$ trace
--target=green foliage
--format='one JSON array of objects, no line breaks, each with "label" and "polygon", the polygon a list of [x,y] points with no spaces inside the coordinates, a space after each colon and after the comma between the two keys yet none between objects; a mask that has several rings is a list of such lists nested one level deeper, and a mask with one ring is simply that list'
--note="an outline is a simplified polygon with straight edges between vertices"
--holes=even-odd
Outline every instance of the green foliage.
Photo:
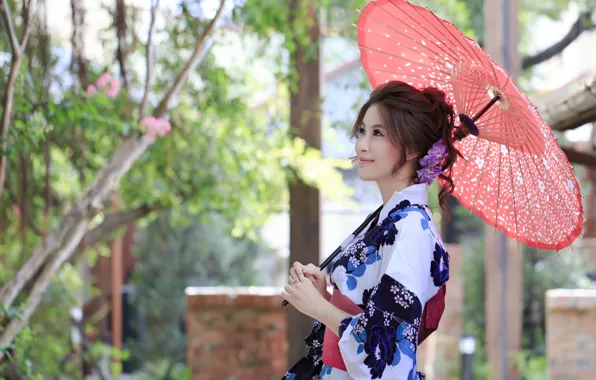
[{"label": "green foliage", "polygon": [[[76,362],[68,359],[71,352],[71,325],[70,309],[78,306],[78,295],[85,288],[80,275],[74,267],[66,265],[59,273],[43,298],[42,303],[28,325],[19,332],[14,342],[8,347],[3,348],[12,360],[4,363],[0,366],[0,376],[8,372],[17,373],[28,379],[43,379],[66,376],[72,379],[80,379],[80,368],[76,368]],[[7,317],[11,314],[18,314],[18,310],[13,308],[7,312]]]},{"label": "green foliage", "polygon": [[519,370],[522,380],[544,380],[548,379],[547,368],[547,361],[545,355],[535,355],[526,350],[522,350],[514,355],[514,360],[516,365]]},{"label": "green foliage", "polygon": [[[545,338],[545,314],[544,295],[546,290],[556,288],[572,288],[585,287],[587,282],[583,272],[583,262],[580,256],[571,252],[566,252],[557,257],[550,252],[539,254],[536,250],[523,246],[523,300],[522,351],[518,353],[513,353],[512,358],[522,371],[525,380],[544,379],[546,368],[545,357],[546,353]],[[484,244],[483,239],[472,240],[468,238],[464,247],[461,272],[454,275],[460,275],[463,281],[465,301],[462,316],[464,323],[464,332],[475,336],[477,343],[477,349],[475,355],[475,378],[482,379],[488,376],[490,369],[486,363],[485,336],[485,289]]]},{"label": "green foliage", "polygon": [[176,222],[179,217],[178,212],[162,213],[142,231],[140,242],[134,251],[139,263],[131,281],[135,287],[134,304],[145,330],[139,341],[131,344],[131,351],[138,362],[153,363],[165,360],[173,366],[186,361],[186,335],[183,329],[186,312],[185,288],[189,286],[250,286],[259,284],[258,276],[264,274],[254,265],[258,258],[271,256],[274,252],[258,241],[230,237],[229,231],[230,227],[223,218],[215,214],[199,220],[182,211],[180,213],[189,217],[189,223],[183,226]]}]

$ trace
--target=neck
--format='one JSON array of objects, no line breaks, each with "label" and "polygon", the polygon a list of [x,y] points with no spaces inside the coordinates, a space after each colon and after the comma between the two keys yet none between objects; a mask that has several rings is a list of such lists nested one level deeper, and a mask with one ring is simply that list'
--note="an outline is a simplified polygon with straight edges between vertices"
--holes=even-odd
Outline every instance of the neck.
[{"label": "neck", "polygon": [[377,181],[377,184],[381,193],[383,203],[387,203],[388,201],[395,192],[399,192],[415,183],[409,178],[402,178],[394,176],[384,181],[383,180]]}]

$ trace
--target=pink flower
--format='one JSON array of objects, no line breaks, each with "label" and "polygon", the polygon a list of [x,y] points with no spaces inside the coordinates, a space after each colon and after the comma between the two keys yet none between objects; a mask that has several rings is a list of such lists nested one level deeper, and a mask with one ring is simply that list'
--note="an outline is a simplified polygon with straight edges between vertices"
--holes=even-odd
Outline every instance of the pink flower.
[{"label": "pink flower", "polygon": [[113,78],[113,76],[108,72],[106,72],[99,77],[96,82],[97,88],[102,89],[103,89],[107,86],[108,82],[112,80]]},{"label": "pink flower", "polygon": [[169,121],[164,119],[158,119],[152,116],[142,118],[141,125],[145,130],[148,135],[152,137],[164,137],[167,133],[171,131],[171,125]]},{"label": "pink flower", "polygon": [[111,98],[115,98],[118,94],[121,88],[120,83],[118,79],[114,77],[113,76],[110,80],[110,85],[108,89],[106,91],[106,95]]},{"label": "pink flower", "polygon": [[20,217],[22,214],[20,206],[17,204],[13,204],[12,207],[12,209],[16,216]]},{"label": "pink flower", "polygon": [[93,85],[88,85],[86,89],[86,93],[89,95],[94,95],[97,90],[97,88]]}]

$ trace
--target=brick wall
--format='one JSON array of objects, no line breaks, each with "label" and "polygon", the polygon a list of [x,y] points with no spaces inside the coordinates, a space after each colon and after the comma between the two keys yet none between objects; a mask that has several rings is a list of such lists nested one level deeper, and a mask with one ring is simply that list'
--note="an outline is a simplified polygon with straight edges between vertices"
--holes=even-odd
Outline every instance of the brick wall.
[{"label": "brick wall", "polygon": [[596,289],[554,289],[546,292],[546,328],[547,352],[549,379],[556,380],[560,379],[571,380],[596,380]]},{"label": "brick wall", "polygon": [[262,288],[192,287],[185,290],[187,300],[188,364],[191,370],[191,379],[204,380],[259,379],[280,379],[287,369],[286,308],[280,307],[282,288]]},{"label": "brick wall", "polygon": [[[596,270],[596,238],[591,237],[589,238],[577,239],[575,245],[579,247],[580,253],[583,257],[585,259],[586,271],[591,270]],[[593,195],[593,197],[596,198],[596,194]]]}]

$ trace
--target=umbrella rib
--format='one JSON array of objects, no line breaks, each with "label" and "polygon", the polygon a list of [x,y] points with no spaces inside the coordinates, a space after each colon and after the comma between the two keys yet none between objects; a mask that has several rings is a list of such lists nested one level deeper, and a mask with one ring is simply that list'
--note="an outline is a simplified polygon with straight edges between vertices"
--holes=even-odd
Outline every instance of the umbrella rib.
[{"label": "umbrella rib", "polygon": [[[565,170],[565,168],[561,166],[560,162],[568,162],[566,156],[560,157],[555,156],[554,153],[561,153],[563,152],[559,149],[557,150],[552,148],[551,153],[553,160],[554,165],[560,170]],[[567,203],[572,205],[574,203],[575,199],[572,195],[568,195],[564,190],[565,197],[567,201],[572,201]],[[542,160],[542,164],[545,169],[546,172],[550,173],[552,172],[548,169],[547,169],[545,164]],[[553,179],[552,175],[550,179]],[[554,139],[554,135],[553,133],[553,137]]]},{"label": "umbrella rib", "polygon": [[[437,54],[436,52],[415,40],[406,34],[377,19],[373,17],[369,14],[366,14],[361,12],[361,14],[390,29],[416,44],[422,47],[427,50]],[[455,61],[459,60],[459,57],[452,55],[452,53],[448,52],[440,46],[439,47],[443,52],[451,57]],[[384,8],[380,7],[374,3],[370,3],[375,5],[377,8],[382,10],[390,15],[400,22],[400,20],[394,17],[395,16],[384,9]],[[424,40],[424,36],[415,29],[410,27],[413,30]],[[402,25],[407,26],[406,23]],[[435,45],[437,44],[432,44]]]},{"label": "umbrella rib", "polygon": [[477,109],[481,103],[481,99],[486,98],[485,96],[486,95],[479,91],[474,92],[476,93],[469,92],[470,94],[474,94],[474,95],[478,94],[479,95],[472,98],[472,97],[466,99],[469,103],[473,103],[467,108],[470,110],[467,115],[470,117],[473,117],[471,110],[477,110]]},{"label": "umbrella rib", "polygon": [[[390,54],[385,52],[381,50],[374,50],[373,48],[364,46],[359,44],[358,47],[369,50],[369,54],[373,52],[377,53],[404,61],[412,65],[416,65],[425,67],[432,70],[443,74],[447,76],[451,76],[452,74],[446,71],[444,71],[436,67],[432,67],[424,64],[420,62],[413,61],[409,59],[406,59],[397,55]],[[408,48],[401,45],[398,45],[393,41],[386,39],[397,46],[401,49],[406,49],[411,51],[417,54],[421,54],[414,50]],[[386,38],[379,35],[382,38]]]},{"label": "umbrella rib", "polygon": [[[559,195],[564,194],[561,198],[566,201],[567,206],[574,204],[575,198],[566,191],[561,191],[560,187],[555,185],[557,185],[556,178],[552,177],[551,171],[547,169],[545,163],[541,160],[542,165],[554,185],[554,190],[556,190]],[[573,214],[563,213],[561,215],[567,216],[571,223],[575,226],[577,225],[574,220],[577,215]],[[532,155],[533,160],[538,170],[538,164],[536,164],[536,156]],[[561,167],[555,159],[555,164],[560,170]],[[574,229],[577,233],[577,227],[574,227]],[[567,207],[570,208],[572,207]],[[581,231],[580,234],[581,236]]]},{"label": "umbrella rib", "polygon": [[495,228],[498,228],[498,218],[499,210],[500,196],[501,172],[501,162],[502,156],[501,147],[500,143],[498,147],[499,158],[498,162],[497,179],[497,190],[496,194],[497,194],[495,214]]},{"label": "umbrella rib", "polygon": [[[468,162],[469,164],[469,159],[467,160],[465,160],[465,162],[464,166],[458,176],[454,184],[454,188],[456,187],[464,173],[467,168]],[[474,151],[479,141],[479,139],[477,138],[473,148],[472,149],[471,154],[468,156],[472,157]]]},{"label": "umbrella rib", "polygon": [[[479,90],[473,91],[475,90],[471,90],[464,92],[467,93],[472,94],[475,96],[473,97],[468,97],[466,100],[469,102],[474,102],[480,99],[485,98],[485,94]],[[474,108],[473,106],[472,108]]]},{"label": "umbrella rib", "polygon": [[[459,42],[459,39],[443,24],[447,21],[441,19],[431,11],[427,10],[428,13],[438,21],[443,28],[445,30],[457,41]],[[472,53],[476,56],[477,63],[484,67],[485,66],[481,64],[482,60],[476,51],[476,49],[472,49]],[[415,9],[417,13],[424,17],[418,9],[420,7],[407,3],[408,4]],[[496,79],[498,74],[496,74],[494,64],[490,64],[491,68]],[[468,37],[464,35],[461,31],[458,30],[461,35],[460,38],[464,38],[466,42],[467,42]],[[469,43],[465,43],[466,46],[463,46],[467,53],[471,55],[469,50],[467,48],[469,45]],[[486,58],[491,62],[491,58],[487,56]],[[396,7],[392,0],[389,2]],[[440,34],[441,32],[437,27],[436,29]],[[460,42],[459,45],[463,45]]]},{"label": "umbrella rib", "polygon": [[[540,253],[540,248],[538,248],[538,237],[536,233],[536,232],[538,228],[536,224],[536,222],[533,216],[535,208],[530,206],[531,207],[527,207],[531,212],[530,218],[534,227],[533,230],[534,239],[536,243],[537,248]],[[517,162],[519,166],[520,173],[524,173],[523,172],[520,161],[523,160],[519,158],[520,152],[516,152]],[[526,184],[526,182],[523,178],[523,174],[522,177],[522,183],[524,190],[524,194],[529,194]],[[540,213],[535,213],[539,216],[540,216]],[[523,159],[525,163],[525,158],[523,158]],[[527,195],[526,197],[526,203],[527,201]],[[544,218],[543,221],[544,223]]]},{"label": "umbrella rib", "polygon": [[[423,27],[424,29],[424,26],[414,19],[409,13],[404,11],[394,4],[390,2],[395,8],[415,23]],[[403,23],[403,21],[399,19],[393,14],[384,8],[379,6],[375,3],[371,2],[376,8],[381,10],[395,19]],[[448,43],[445,48],[451,51],[451,57],[456,61],[460,60],[456,50],[451,49],[450,45]],[[441,40],[433,33],[426,28],[426,30],[432,37],[436,39],[436,41],[441,42]],[[446,54],[450,54],[443,48],[443,44],[439,45],[433,42],[433,45],[438,46]],[[411,29],[415,30],[418,35],[422,37],[422,34],[417,31],[415,27],[409,26]]]},{"label": "umbrella rib", "polygon": [[473,211],[476,203],[477,197],[478,194],[481,187],[482,182],[486,166],[487,166],[487,160],[491,147],[492,149],[492,144],[491,142],[487,142],[487,147],[484,159],[483,160],[483,166],[482,166],[480,175],[479,184],[474,195],[473,203],[472,204],[472,208],[471,212]]},{"label": "umbrella rib", "polygon": [[460,70],[456,70],[457,83],[462,83],[463,90],[462,91],[462,97],[464,97],[463,93],[464,94],[469,94],[469,97],[462,99],[469,103],[473,103],[467,107],[466,107],[465,111],[468,116],[472,116],[471,114],[471,110],[475,110],[481,102],[480,101],[484,96],[484,89],[480,86],[478,86],[476,82],[470,79],[466,79],[462,78],[459,74]]},{"label": "umbrella rib", "polygon": [[[370,67],[362,67],[366,70],[370,70],[388,74],[392,74],[395,77],[402,77],[402,80],[404,76],[410,78],[420,78],[420,76],[416,76],[412,75],[404,74],[397,71],[391,71],[378,68]],[[441,80],[430,78],[429,81],[436,81],[446,85],[446,86],[450,86],[451,84],[450,82],[443,80]]]},{"label": "umbrella rib", "polygon": [[[486,123],[487,121],[491,121],[498,117],[498,115],[482,120],[481,126],[483,131],[488,131],[493,130],[500,131],[504,130],[500,128],[491,129],[493,128],[486,128],[493,125],[501,125],[497,122]],[[531,127],[535,124],[530,121],[523,115],[517,115],[521,118],[525,118],[530,127],[523,128],[524,132],[530,132],[533,136],[539,140],[542,140],[542,137],[536,129],[536,128]],[[520,129],[518,125],[516,129],[515,127],[517,126],[512,126],[512,130]],[[526,141],[530,139],[526,133]]]},{"label": "umbrella rib", "polygon": [[[570,198],[567,192],[560,189],[559,186],[556,186],[557,182],[556,183],[556,178],[552,177],[551,171],[546,168],[546,166],[542,160],[541,161],[542,165],[544,168],[544,172],[546,172],[551,180],[554,185],[555,183],[555,189],[559,195],[563,194],[562,199],[564,199],[566,204],[567,204],[568,208],[572,208],[568,205],[573,205],[574,201],[574,197]],[[572,214],[563,213],[560,215],[564,215],[570,218],[570,221],[575,225],[573,218],[576,215]],[[533,161],[536,166],[537,170],[538,168],[538,164],[536,164],[536,158],[533,154],[532,157]]]},{"label": "umbrella rib", "polygon": [[[465,49],[469,55],[470,53],[466,47],[461,45],[463,45],[460,41],[449,29],[445,27],[444,23],[445,21],[441,19],[432,12],[427,9],[423,8],[426,12],[430,13],[431,17],[435,17],[441,26],[442,26],[443,32],[446,31],[456,40],[452,43],[455,45],[459,45]],[[422,26],[420,23],[415,20],[406,12],[400,9],[400,7],[394,4],[393,0],[390,0],[389,3],[406,15],[411,19],[418,24]],[[425,18],[428,16],[422,14],[419,9],[419,6],[415,6],[408,2],[405,3],[415,10],[421,17]],[[445,37],[445,33],[442,32],[437,26],[430,22],[430,25],[441,35]],[[442,43],[437,37],[433,35],[438,41]],[[465,39],[467,37],[460,32]],[[481,61],[477,55],[477,57],[479,62]]]},{"label": "umbrella rib", "polygon": [[[538,201],[539,199],[540,204],[543,209],[545,214],[545,218],[543,220],[548,229],[551,236],[555,236],[554,235],[551,228],[549,223],[548,222],[549,219],[546,214],[547,209],[545,208],[543,204],[542,199],[539,195],[537,195]],[[536,183],[536,176],[535,178],[533,173],[534,173],[531,169],[528,163],[524,160],[528,166],[528,172],[531,173],[533,179]],[[536,169],[536,171],[540,173],[540,170],[538,170],[538,166],[535,161],[536,160],[532,159]],[[553,244],[554,250],[558,252],[558,250],[556,246],[556,242],[550,244]],[[523,156],[526,157],[528,156]],[[544,243],[547,244],[549,243]]]},{"label": "umbrella rib", "polygon": [[[476,100],[483,98],[482,94],[478,91],[474,91],[471,86],[470,86],[464,81],[459,80],[455,79],[457,81],[461,84],[461,88],[462,100],[468,105],[466,108],[466,113],[470,116],[470,111],[476,108]],[[467,97],[465,97],[464,94],[470,95]]]},{"label": "umbrella rib", "polygon": [[510,153],[509,147],[506,146],[508,157],[510,177],[512,190],[513,209],[514,211],[514,220],[515,226],[516,240],[519,239],[518,222],[517,215],[515,187],[514,185],[513,172],[511,160],[512,160],[511,155],[511,151]]}]

